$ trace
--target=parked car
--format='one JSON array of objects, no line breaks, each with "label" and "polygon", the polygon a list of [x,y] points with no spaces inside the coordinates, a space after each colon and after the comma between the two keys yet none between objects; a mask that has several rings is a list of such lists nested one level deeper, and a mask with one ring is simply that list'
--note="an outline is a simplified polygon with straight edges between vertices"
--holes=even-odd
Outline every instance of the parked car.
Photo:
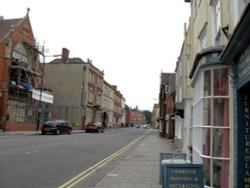
[{"label": "parked car", "polygon": [[85,131],[86,133],[93,132],[99,133],[103,133],[105,128],[104,127],[100,122],[89,122],[86,126]]},{"label": "parked car", "polygon": [[148,124],[146,124],[144,125],[143,126],[144,129],[149,129],[150,127],[150,125]]},{"label": "parked car", "polygon": [[138,129],[142,127],[140,125],[136,125],[135,128],[139,128]]},{"label": "parked car", "polygon": [[67,134],[71,134],[72,132],[72,128],[66,121],[62,120],[49,120],[51,121],[47,121],[44,123],[43,124],[41,128],[41,134],[46,135],[44,134],[51,133],[55,134],[57,135],[65,133]]}]

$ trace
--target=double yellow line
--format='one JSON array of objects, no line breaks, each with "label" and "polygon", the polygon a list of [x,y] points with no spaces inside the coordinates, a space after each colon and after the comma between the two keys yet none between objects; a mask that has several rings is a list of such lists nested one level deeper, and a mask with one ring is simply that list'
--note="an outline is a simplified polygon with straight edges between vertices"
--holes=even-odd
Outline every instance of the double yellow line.
[{"label": "double yellow line", "polygon": [[67,182],[57,188],[70,188],[74,186],[81,181],[90,175],[98,169],[100,168],[119,155],[125,151],[130,147],[143,138],[147,133],[146,134],[142,136],[131,142],[127,145],[110,156],[104,159],[88,169],[84,171]]}]

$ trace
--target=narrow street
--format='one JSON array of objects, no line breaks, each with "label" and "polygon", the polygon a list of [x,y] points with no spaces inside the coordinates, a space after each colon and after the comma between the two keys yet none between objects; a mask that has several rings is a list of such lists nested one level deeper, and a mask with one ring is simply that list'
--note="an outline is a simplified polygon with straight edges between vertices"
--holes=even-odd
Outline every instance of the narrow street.
[{"label": "narrow street", "polygon": [[0,136],[0,186],[6,188],[15,188],[26,187],[24,188],[39,187],[54,188],[62,185],[85,170],[106,158],[122,148],[129,143],[145,134],[147,131],[146,129],[126,128],[121,129],[107,130],[101,134],[92,133],[94,134],[81,133],[69,135],[61,135],[57,136],[53,135],[16,135]]}]

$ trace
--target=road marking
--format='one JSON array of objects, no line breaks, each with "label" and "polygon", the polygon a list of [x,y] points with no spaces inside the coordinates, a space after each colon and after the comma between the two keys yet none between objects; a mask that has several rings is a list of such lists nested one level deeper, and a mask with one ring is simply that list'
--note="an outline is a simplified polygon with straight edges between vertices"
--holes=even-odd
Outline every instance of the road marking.
[{"label": "road marking", "polygon": [[108,173],[110,174],[105,175],[111,177],[116,177],[120,175],[118,174],[114,174]]},{"label": "road marking", "polygon": [[131,142],[127,145],[119,150],[108,157],[104,159],[88,169],[84,171],[67,182],[57,188],[70,188],[74,186],[81,181],[93,173],[98,169],[100,168],[116,157],[121,154],[128,149],[137,142],[147,135],[150,131],[147,132],[147,133]]}]

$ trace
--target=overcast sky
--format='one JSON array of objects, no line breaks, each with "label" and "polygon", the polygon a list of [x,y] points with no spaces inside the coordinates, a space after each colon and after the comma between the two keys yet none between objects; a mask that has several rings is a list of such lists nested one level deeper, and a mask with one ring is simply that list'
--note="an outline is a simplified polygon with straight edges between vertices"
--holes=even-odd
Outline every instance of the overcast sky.
[{"label": "overcast sky", "polygon": [[110,85],[117,85],[118,89],[126,99],[126,104],[131,107],[137,107],[142,110],[152,110],[153,104],[158,102],[159,91],[160,85],[160,76],[161,72],[174,72],[177,59],[180,54],[181,47],[184,37],[184,23],[188,21],[190,12],[189,7],[191,5],[183,0],[83,0],[6,0],[1,2],[0,11],[0,15],[7,19],[25,17],[28,7],[31,9],[29,14],[33,31],[37,41],[41,45],[45,44],[45,48],[48,50],[47,55],[60,54],[63,46],[70,50],[70,57],[78,57],[85,61],[89,58],[97,68],[104,71],[104,78]]}]

